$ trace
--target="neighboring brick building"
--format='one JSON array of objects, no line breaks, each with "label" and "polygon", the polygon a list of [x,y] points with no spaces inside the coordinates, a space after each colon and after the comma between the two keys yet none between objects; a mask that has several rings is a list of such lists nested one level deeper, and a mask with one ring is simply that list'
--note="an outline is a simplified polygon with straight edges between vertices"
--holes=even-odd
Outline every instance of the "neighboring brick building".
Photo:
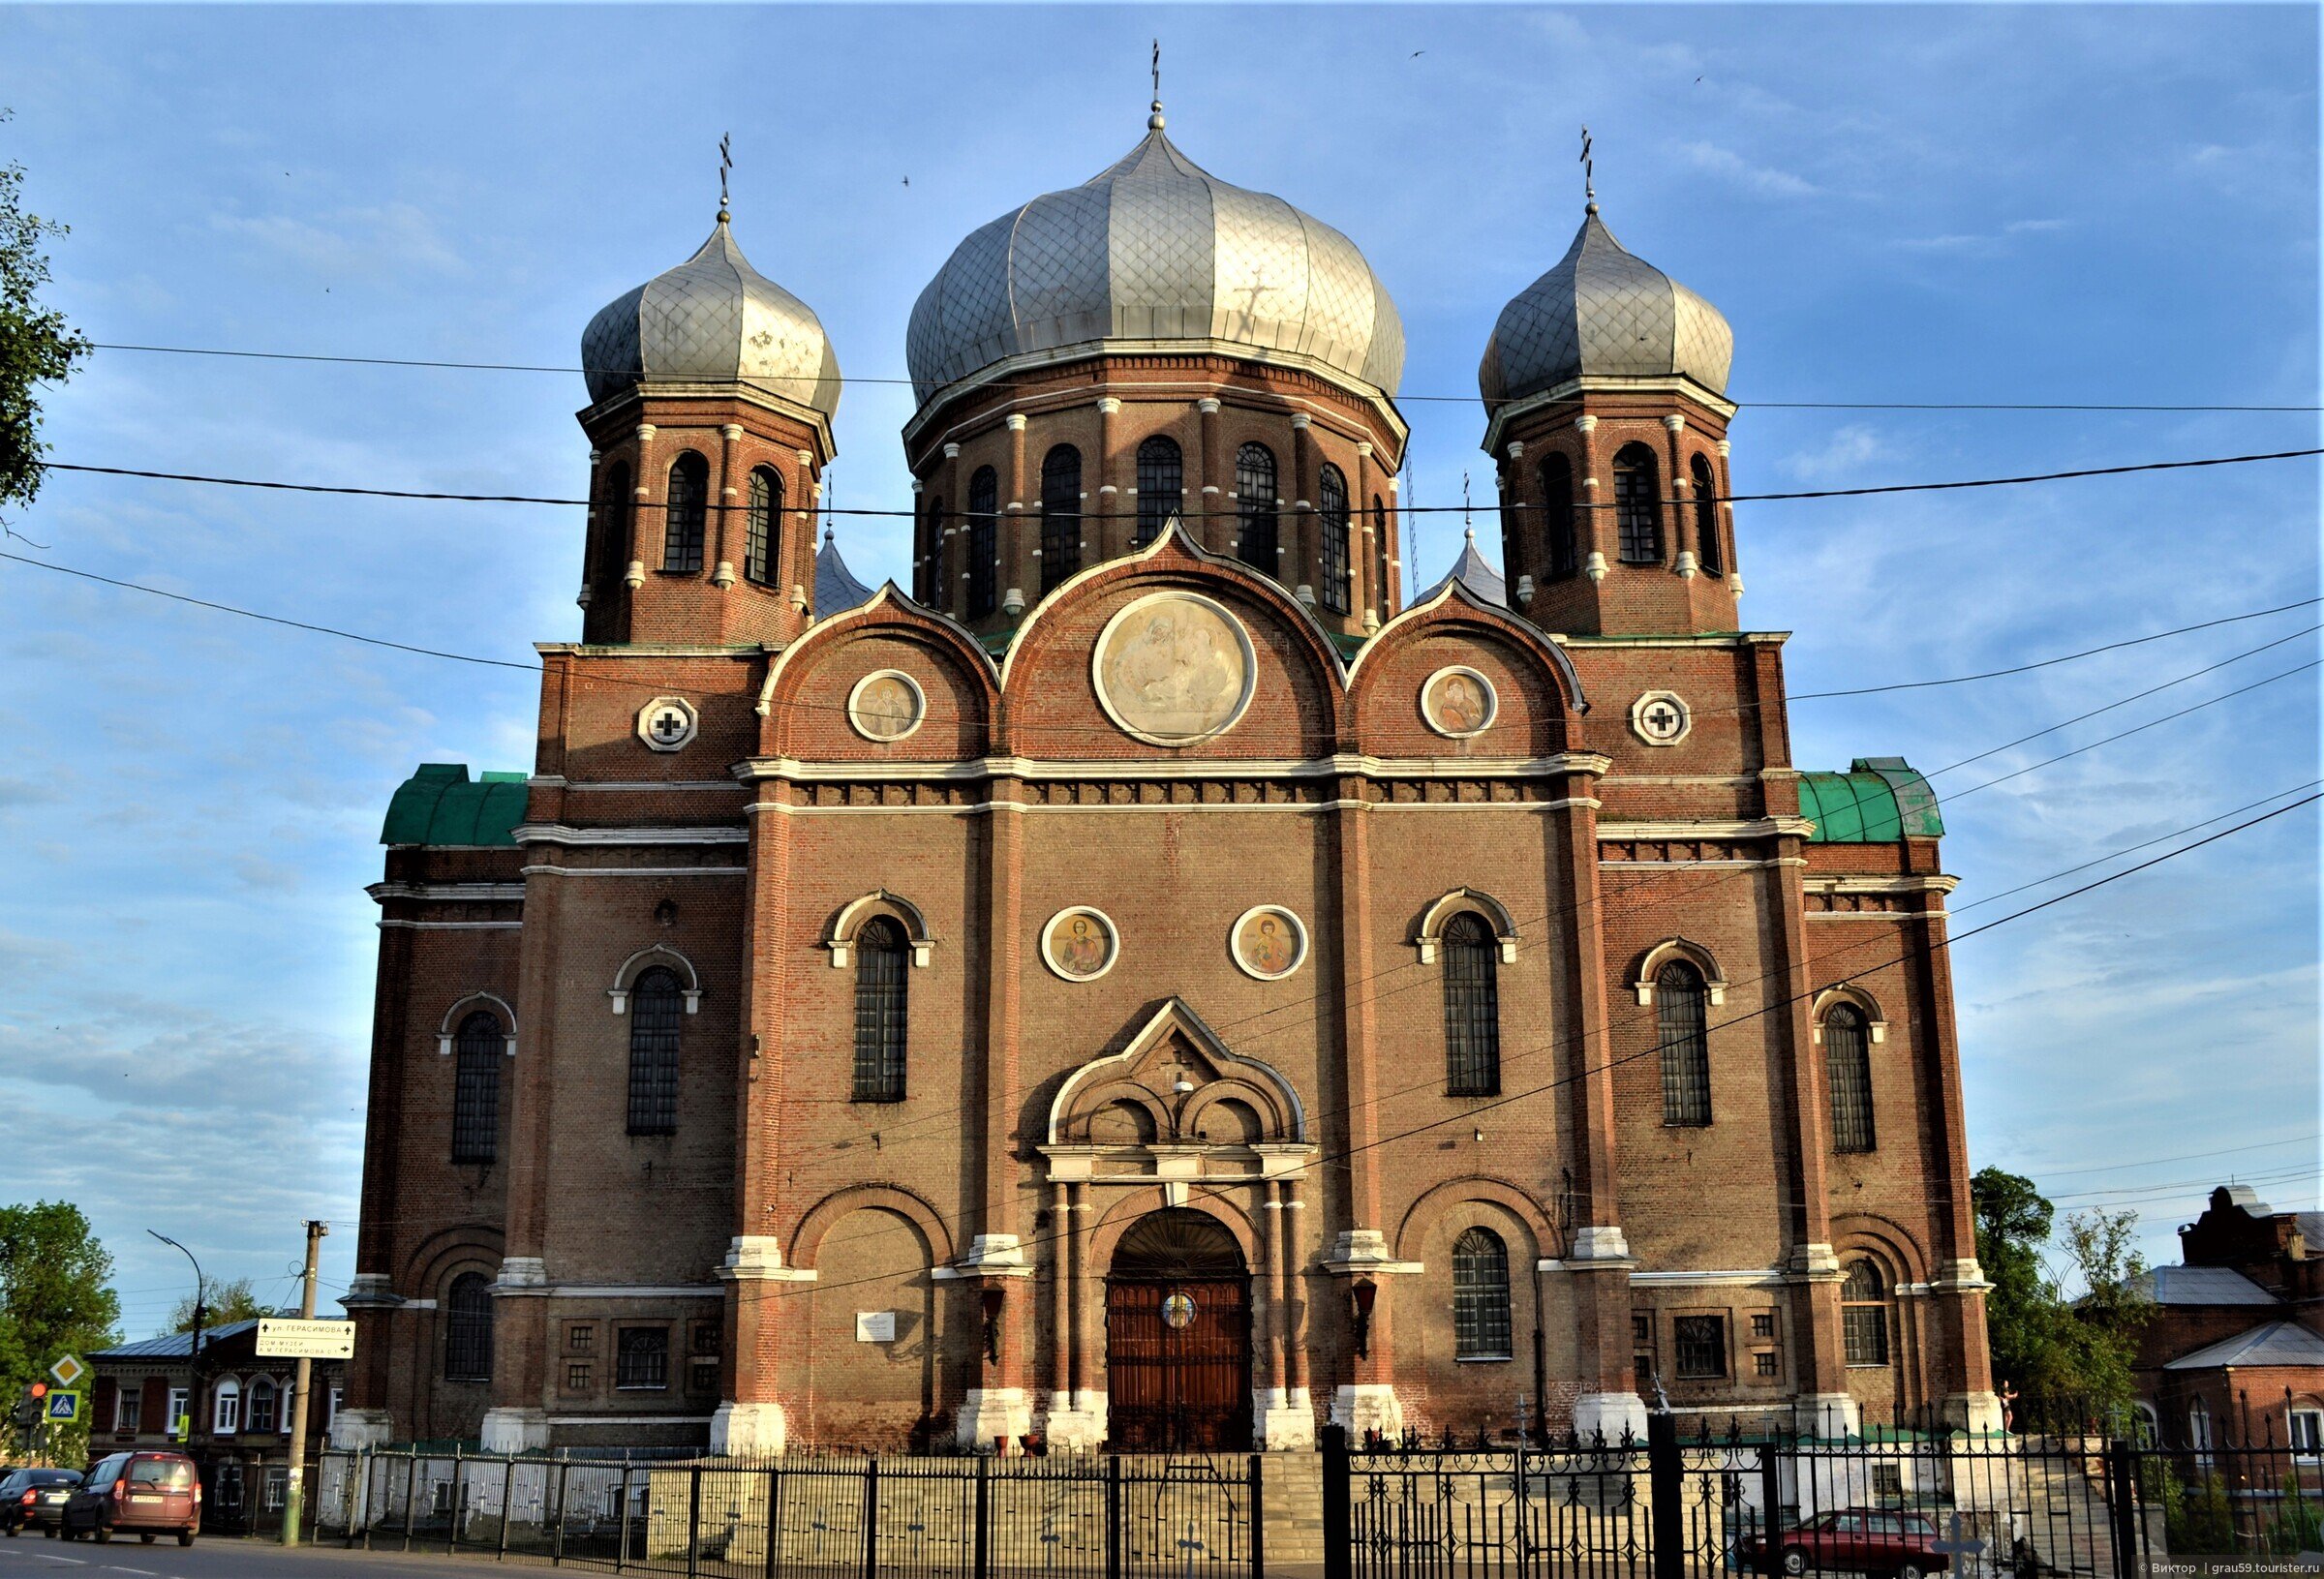
[{"label": "neighboring brick building", "polygon": [[593,477],[580,643],[549,644],[532,776],[423,767],[389,809],[352,1373],[341,1441],[474,1435],[488,1445],[977,1442],[1041,1430],[1051,1444],[1306,1444],[1326,1414],[1361,1429],[1510,1426],[1636,1427],[1656,1385],[1682,1411],[1837,1429],[1911,1412],[1995,1425],[1973,1247],[1934,795],[1899,759],[1804,774],[1790,761],[1780,633],[1743,633],[1728,476],[1728,325],[1706,303],[1618,248],[1592,208],[1570,255],[1502,314],[1483,366],[1512,607],[1481,561],[1407,607],[1396,501],[1402,331],[1389,296],[1347,238],[1281,202],[1208,177],[1163,137],[1158,105],[1147,140],[1088,185],[1037,199],[965,239],[911,315],[914,590],[862,593],[811,528],[839,377],[814,315],[741,260],[724,215],[697,257],[601,312],[585,337]]}]

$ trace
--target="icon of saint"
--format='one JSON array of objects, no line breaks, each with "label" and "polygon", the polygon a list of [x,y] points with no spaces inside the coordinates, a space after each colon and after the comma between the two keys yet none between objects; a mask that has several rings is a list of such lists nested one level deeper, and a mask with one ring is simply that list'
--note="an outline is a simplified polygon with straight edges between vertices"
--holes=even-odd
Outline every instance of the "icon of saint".
[{"label": "icon of saint", "polygon": [[1054,947],[1058,966],[1071,976],[1086,977],[1094,975],[1104,967],[1111,947],[1103,930],[1087,916],[1074,916],[1065,926],[1062,936],[1056,938]]},{"label": "icon of saint", "polygon": [[1438,686],[1436,713],[1439,726],[1452,734],[1472,733],[1484,727],[1488,714],[1487,704],[1482,687],[1469,676],[1454,674],[1445,678]]}]

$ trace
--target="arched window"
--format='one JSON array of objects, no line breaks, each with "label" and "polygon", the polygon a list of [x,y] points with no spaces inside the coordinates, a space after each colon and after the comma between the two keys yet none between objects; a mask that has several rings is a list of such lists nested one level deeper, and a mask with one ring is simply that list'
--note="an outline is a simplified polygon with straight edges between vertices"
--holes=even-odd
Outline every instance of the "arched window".
[{"label": "arched window", "polygon": [[971,476],[968,499],[968,543],[966,552],[968,579],[967,618],[974,619],[990,616],[997,606],[997,550],[996,543],[997,475],[992,467],[983,467]]},{"label": "arched window", "polygon": [[240,1431],[241,1388],[238,1380],[229,1378],[217,1383],[213,1392],[213,1434],[221,1436],[230,1436]]},{"label": "arched window", "polygon": [[1319,594],[1323,607],[1330,612],[1346,615],[1350,608],[1351,562],[1349,502],[1345,477],[1335,466],[1326,464],[1321,470],[1319,487],[1321,540],[1321,583]]},{"label": "arched window", "polygon": [[668,1135],[676,1132],[679,1078],[680,1028],[684,1012],[683,991],[678,976],[666,967],[655,966],[640,973],[629,990],[630,1047],[627,1114],[628,1135]]},{"label": "arched window", "polygon": [[1661,562],[1663,556],[1657,468],[1653,451],[1643,443],[1633,443],[1620,450],[1613,461],[1614,488],[1620,560],[1626,563],[1652,564]]},{"label": "arched window", "polygon": [[1179,509],[1183,494],[1183,471],[1181,451],[1176,440],[1158,434],[1143,440],[1137,452],[1137,480],[1138,500],[1134,545],[1143,547],[1157,538],[1170,516]]},{"label": "arched window", "polygon": [[1839,1152],[1868,1152],[1875,1149],[1876,1136],[1872,1099],[1868,1026],[1863,1013],[1851,1003],[1834,1004],[1824,1017],[1822,1034],[1826,1055],[1834,1147]]},{"label": "arched window", "polygon": [[925,605],[933,607],[939,603],[943,595],[941,581],[944,550],[944,531],[947,525],[943,500],[939,497],[929,505],[923,556],[915,566],[915,599]]},{"label": "arched window", "polygon": [[1043,512],[1041,591],[1046,593],[1079,571],[1082,558],[1081,456],[1075,446],[1060,444],[1050,449],[1043,463],[1042,487]]},{"label": "arched window", "polygon": [[1236,481],[1240,525],[1238,555],[1239,560],[1271,575],[1278,573],[1277,474],[1274,455],[1264,445],[1254,442],[1241,445],[1237,455]]},{"label": "arched window", "polygon": [[907,944],[902,928],[894,920],[881,915],[865,924],[856,937],[856,1032],[853,1099],[862,1102],[895,1102],[903,1100],[907,1021],[906,980]]},{"label": "arched window", "polygon": [[770,468],[758,467],[749,475],[744,576],[751,582],[764,586],[778,585],[783,488],[780,474]]},{"label": "arched window", "polygon": [[622,584],[627,564],[632,554],[629,538],[632,514],[631,475],[628,464],[617,462],[605,471],[598,510],[596,555],[592,562],[592,580],[596,589],[606,592]]},{"label": "arched window", "polygon": [[1693,458],[1691,466],[1694,493],[1699,565],[1705,572],[1716,575],[1724,574],[1724,562],[1720,534],[1720,514],[1717,483],[1711,464],[1705,456],[1698,454]]},{"label": "arched window", "polygon": [[271,1378],[260,1377],[253,1381],[247,1392],[244,1424],[244,1429],[254,1433],[274,1431],[276,1424],[277,1392]]},{"label": "arched window", "polygon": [[1548,578],[1554,580],[1573,576],[1578,568],[1577,541],[1574,503],[1571,461],[1563,454],[1551,453],[1544,462],[1540,472],[1544,510]]},{"label": "arched window", "polygon": [[1889,1362],[1889,1351],[1886,1291],[1879,1268],[1870,1260],[1858,1260],[1848,1267],[1841,1290],[1845,1360],[1848,1366],[1886,1366]]},{"label": "arched window", "polygon": [[505,1038],[500,1020],[489,1012],[477,1011],[464,1017],[454,1038],[455,1080],[451,1161],[456,1164],[496,1162],[499,1104]]},{"label": "arched window", "polygon": [[446,1331],[443,1376],[449,1382],[485,1382],[491,1379],[493,1352],[493,1318],[491,1282],[482,1272],[469,1271],[454,1277],[445,1294]]},{"label": "arched window", "polygon": [[1459,1359],[1506,1359],[1512,1357],[1512,1324],[1509,1259],[1505,1241],[1489,1230],[1473,1226],[1458,1237],[1452,1251],[1455,1355]]},{"label": "arched window", "polygon": [[1657,973],[1654,990],[1660,1035],[1659,1048],[1666,1125],[1705,1127],[1712,1121],[1707,1048],[1707,992],[1701,973],[1690,960],[1674,959],[1666,962]]},{"label": "arched window", "polygon": [[709,482],[708,463],[698,452],[687,451],[673,465],[669,475],[665,513],[666,524],[663,570],[679,572],[697,572],[702,568],[705,543]]},{"label": "arched window", "polygon": [[1499,1057],[1496,940],[1490,926],[1473,911],[1462,911],[1445,925],[1440,944],[1444,965],[1444,996],[1449,1096],[1489,1096],[1499,1093]]},{"label": "arched window", "polygon": [[1389,610],[1390,589],[1390,529],[1389,514],[1383,496],[1375,495],[1371,504],[1374,528],[1372,605],[1385,620]]}]

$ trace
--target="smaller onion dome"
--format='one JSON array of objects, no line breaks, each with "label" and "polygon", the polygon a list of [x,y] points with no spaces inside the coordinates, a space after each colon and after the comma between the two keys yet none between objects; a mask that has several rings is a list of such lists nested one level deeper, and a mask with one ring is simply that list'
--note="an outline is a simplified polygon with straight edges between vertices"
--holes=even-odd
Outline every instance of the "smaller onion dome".
[{"label": "smaller onion dome", "polygon": [[731,236],[729,214],[722,208],[711,236],[690,258],[617,298],[593,317],[582,337],[583,361],[592,403],[604,401],[640,382],[752,383],[832,417],[841,388],[838,365],[823,327],[811,308],[751,267]]},{"label": "smaller onion dome", "polygon": [[1717,309],[1694,291],[1625,250],[1605,227],[1594,201],[1563,259],[1506,305],[1498,319],[1479,369],[1479,388],[1488,403],[1517,401],[1583,377],[1685,378],[1722,395],[1732,365],[1732,329]]},{"label": "smaller onion dome", "polygon": [[1423,606],[1456,581],[1487,605],[1508,607],[1507,588],[1504,577],[1483,558],[1476,546],[1476,533],[1473,528],[1465,531],[1462,551],[1447,574],[1408,602],[1411,607]]}]

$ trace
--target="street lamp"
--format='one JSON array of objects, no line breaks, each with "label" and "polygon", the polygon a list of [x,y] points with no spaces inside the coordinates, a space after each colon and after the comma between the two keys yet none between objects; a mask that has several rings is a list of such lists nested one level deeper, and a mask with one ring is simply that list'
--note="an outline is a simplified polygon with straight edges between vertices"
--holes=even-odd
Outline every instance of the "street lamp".
[{"label": "street lamp", "polygon": [[[147,1232],[161,1242],[185,1254],[194,1268],[197,1279],[197,1295],[193,1313],[192,1342],[188,1352],[192,1385],[186,1434],[186,1446],[191,1446],[195,1429],[195,1421],[199,1419],[204,1405],[201,1382],[200,1350],[206,1312],[206,1285],[198,1261],[191,1251],[175,1240],[149,1229]],[[175,1422],[170,1421],[170,1428],[174,1430]]]}]

